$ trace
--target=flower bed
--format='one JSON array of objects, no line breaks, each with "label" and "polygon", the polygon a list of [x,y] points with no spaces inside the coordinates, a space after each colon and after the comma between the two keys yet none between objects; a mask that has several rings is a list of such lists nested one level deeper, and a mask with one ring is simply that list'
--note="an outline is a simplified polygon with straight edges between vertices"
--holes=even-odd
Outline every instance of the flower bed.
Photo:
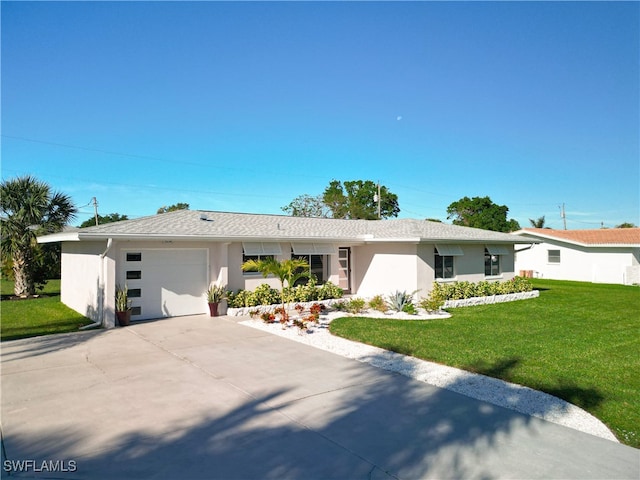
[{"label": "flower bed", "polygon": [[[282,304],[272,304],[268,305],[261,305],[248,307],[230,308],[227,309],[227,315],[232,316],[248,316],[252,313],[256,313],[259,315],[263,313],[275,313],[277,309],[282,308]],[[322,300],[311,302],[298,302],[295,304],[301,305],[308,310],[313,304],[321,304],[328,308],[341,300],[339,299],[330,299],[328,300]],[[295,306],[291,303],[291,311]]]}]

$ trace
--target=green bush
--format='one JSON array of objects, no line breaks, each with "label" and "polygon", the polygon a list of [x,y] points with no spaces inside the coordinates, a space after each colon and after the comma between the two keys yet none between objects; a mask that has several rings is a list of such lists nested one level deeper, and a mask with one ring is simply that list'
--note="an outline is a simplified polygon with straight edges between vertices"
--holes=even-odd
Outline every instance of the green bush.
[{"label": "green bush", "polygon": [[428,297],[424,299],[420,302],[420,306],[425,310],[430,313],[437,312],[441,309],[445,302],[445,293],[443,284],[439,283],[434,283],[431,291]]},{"label": "green bush", "polygon": [[[269,305],[281,303],[282,300],[279,291],[264,282],[252,292],[247,290],[240,289],[235,292],[227,291],[227,300],[229,308],[239,308],[256,306],[261,305]],[[306,285],[301,285],[291,288],[285,288],[284,294],[286,303],[297,302],[309,302],[329,299],[340,298],[344,295],[341,288],[329,282],[319,287],[315,284],[315,279],[310,279]]]},{"label": "green bush", "polygon": [[375,295],[368,303],[369,308],[370,308],[377,311],[384,312],[388,309],[388,307],[387,303],[382,296],[383,295]]},{"label": "green bush", "polygon": [[405,303],[402,308],[402,312],[412,315],[417,315],[418,311],[413,303]]},{"label": "green bush", "polygon": [[280,292],[269,285],[264,283],[259,286],[253,291],[253,295],[255,299],[256,305],[269,305],[279,303],[281,302],[281,297]]},{"label": "green bush", "polygon": [[234,292],[231,291],[227,292],[227,303],[230,308],[239,308],[253,306],[258,305],[254,301],[251,291],[240,289]]},{"label": "green bush", "polygon": [[318,290],[315,276],[311,276],[305,285],[299,285],[293,288],[294,289],[289,289],[288,296],[290,300],[288,301],[297,302],[310,302],[314,301],[318,299]]},{"label": "green bush", "polygon": [[490,282],[484,281],[473,283],[466,281],[447,283],[434,283],[433,288],[427,301],[434,300],[433,308],[438,301],[466,299],[468,298],[498,295],[531,291],[533,287],[531,283],[528,279],[521,277],[515,277],[507,282]]},{"label": "green bush", "polygon": [[355,314],[363,312],[365,309],[366,303],[364,299],[356,297],[349,299],[346,306],[347,312]]},{"label": "green bush", "polygon": [[318,295],[317,300],[321,300],[334,299],[342,298],[344,293],[342,289],[336,285],[331,282],[327,281],[322,285],[318,289]]},{"label": "green bush", "polygon": [[333,306],[336,310],[341,311],[345,311],[353,314],[362,313],[365,309],[366,303],[364,299],[356,297],[354,297],[347,300],[334,303]]}]

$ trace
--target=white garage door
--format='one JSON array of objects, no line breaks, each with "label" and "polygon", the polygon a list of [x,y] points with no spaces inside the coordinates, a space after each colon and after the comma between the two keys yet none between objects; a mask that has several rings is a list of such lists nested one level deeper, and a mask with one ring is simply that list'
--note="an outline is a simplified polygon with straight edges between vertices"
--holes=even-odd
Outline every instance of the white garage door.
[{"label": "white garage door", "polygon": [[164,317],[207,313],[206,292],[208,281],[208,257],[206,249],[143,249],[123,251],[122,268],[119,273],[119,285],[127,285],[132,305],[132,321]]}]

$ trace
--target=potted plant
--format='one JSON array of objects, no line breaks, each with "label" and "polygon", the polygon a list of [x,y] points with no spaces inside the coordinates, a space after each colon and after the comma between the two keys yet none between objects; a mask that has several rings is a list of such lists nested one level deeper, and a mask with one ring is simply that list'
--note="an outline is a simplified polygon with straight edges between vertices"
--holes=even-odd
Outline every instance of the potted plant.
[{"label": "potted plant", "polygon": [[218,308],[219,304],[226,296],[226,286],[221,285],[211,284],[207,292],[207,299],[209,307],[211,317],[218,316]]},{"label": "potted plant", "polygon": [[122,289],[120,286],[116,286],[115,303],[116,316],[118,320],[119,326],[127,326],[130,324],[131,312],[131,302],[128,298],[128,289],[126,285]]}]

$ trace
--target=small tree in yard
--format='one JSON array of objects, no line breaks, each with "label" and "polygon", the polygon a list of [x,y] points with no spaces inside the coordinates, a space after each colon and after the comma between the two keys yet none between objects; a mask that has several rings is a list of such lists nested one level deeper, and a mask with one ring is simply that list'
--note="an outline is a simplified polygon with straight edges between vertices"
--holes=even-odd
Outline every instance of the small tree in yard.
[{"label": "small tree in yard", "polygon": [[267,258],[259,260],[248,260],[242,264],[242,271],[256,271],[261,273],[266,278],[269,274],[273,275],[279,279],[281,284],[281,299],[282,303],[283,317],[287,316],[285,305],[285,281],[288,288],[293,286],[296,281],[301,278],[310,276],[310,267],[307,261],[302,259],[291,259],[279,261],[273,258]]},{"label": "small tree in yard", "polygon": [[3,216],[2,225],[2,255],[11,258],[15,280],[14,295],[19,296],[35,295],[35,287],[34,276],[36,267],[35,256],[36,236],[60,231],[67,223],[75,217],[77,211],[68,196],[59,192],[52,192],[48,185],[31,176],[26,176],[2,182],[0,186],[0,210]]}]

